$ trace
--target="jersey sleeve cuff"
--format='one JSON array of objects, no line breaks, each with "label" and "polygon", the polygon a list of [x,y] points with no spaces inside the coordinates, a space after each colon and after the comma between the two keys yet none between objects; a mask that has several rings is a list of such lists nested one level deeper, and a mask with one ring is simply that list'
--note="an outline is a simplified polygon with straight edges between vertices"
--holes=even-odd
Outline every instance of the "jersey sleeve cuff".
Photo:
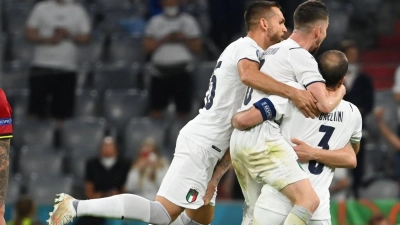
[{"label": "jersey sleeve cuff", "polygon": [[313,81],[303,86],[306,88],[310,85],[314,83],[320,82],[321,83],[325,83],[325,81],[321,80],[317,81]]},{"label": "jersey sleeve cuff", "polygon": [[8,139],[13,138],[13,134],[2,134],[1,136],[0,134],[0,139]]},{"label": "jersey sleeve cuff", "polygon": [[252,61],[258,64],[260,64],[260,61],[253,59],[247,58],[249,57],[245,57],[238,60],[238,64],[240,61],[245,59],[248,60]]}]

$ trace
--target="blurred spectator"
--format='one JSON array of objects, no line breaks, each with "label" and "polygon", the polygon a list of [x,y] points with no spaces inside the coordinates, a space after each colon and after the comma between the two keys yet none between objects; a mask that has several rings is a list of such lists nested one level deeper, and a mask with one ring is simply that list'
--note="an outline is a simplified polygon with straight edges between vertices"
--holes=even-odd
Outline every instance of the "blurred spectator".
[{"label": "blurred spectator", "polygon": [[343,41],[341,44],[341,51],[344,52],[349,62],[348,69],[344,82],[347,92],[345,96],[344,95],[344,100],[348,101],[352,103],[357,106],[360,111],[363,121],[363,137],[361,140],[359,153],[357,155],[357,167],[353,171],[353,181],[352,188],[354,193],[354,197],[358,199],[359,197],[359,187],[361,186],[362,180],[364,173],[364,164],[365,146],[367,130],[368,129],[365,122],[364,123],[366,117],[372,110],[374,106],[374,90],[372,81],[369,75],[362,72],[359,67],[359,50],[356,44],[352,41]]},{"label": "blurred spectator", "polygon": [[398,104],[398,111],[397,109],[398,114],[398,118],[397,135],[399,135],[400,137],[400,65],[396,70],[394,77],[395,82],[393,87],[392,90],[394,97],[394,98]]},{"label": "blurred spectator", "polygon": [[388,141],[390,145],[392,145],[394,149],[398,152],[397,157],[398,157],[397,164],[397,179],[400,186],[400,139],[389,127],[385,122],[384,119],[384,112],[383,108],[378,107],[377,109],[376,107],[374,114],[380,131],[384,138]]},{"label": "blurred spectator", "polygon": [[136,194],[150,200],[154,200],[163,179],[168,169],[169,165],[166,159],[161,155],[158,147],[154,140],[148,137],[142,144],[141,149],[138,156],[136,160],[133,164],[128,174],[127,180],[125,185],[127,192],[131,193]]},{"label": "blurred spectator", "polygon": [[245,10],[245,0],[223,0],[225,1],[208,0],[210,11],[211,25],[211,29],[210,34],[211,38],[220,50],[224,49],[235,39],[239,38],[242,33],[244,34],[244,22],[242,16],[237,15],[243,15]]},{"label": "blurred spectator", "polygon": [[50,116],[58,121],[58,129],[60,129],[62,121],[72,116],[74,108],[74,97],[77,75],[77,63],[78,45],[89,43],[90,37],[90,22],[87,14],[84,8],[79,4],[73,2],[73,0],[48,0],[36,4],[27,21],[25,35],[27,39],[35,44],[34,56],[30,73],[29,84],[30,91],[29,108],[29,113],[31,117],[43,118],[48,116],[48,112],[50,109]]},{"label": "blurred spectator", "polygon": [[31,198],[26,196],[21,196],[16,202],[14,207],[15,209],[15,219],[11,220],[7,222],[7,225],[41,225],[41,223],[40,222],[35,220],[34,218],[35,212],[35,206],[34,202]]},{"label": "blurred spectator", "polygon": [[[87,199],[100,198],[125,193],[125,187],[124,187],[129,169],[129,162],[119,157],[116,144],[112,137],[105,137],[100,151],[98,156],[88,160],[86,165],[85,186],[85,194]],[[83,217],[78,220],[77,224],[86,225],[99,225],[104,224],[104,218]]]},{"label": "blurred spectator", "polygon": [[332,182],[329,188],[330,194],[330,199],[333,201],[342,201],[346,200],[347,196],[350,186],[350,180],[349,176],[348,169],[344,168],[335,168],[335,170]]},{"label": "blurred spectator", "polygon": [[389,225],[389,223],[385,217],[385,216],[381,214],[376,214],[378,215],[374,215],[369,221],[368,225]]},{"label": "blurred spectator", "polygon": [[244,200],[243,193],[234,170],[233,167],[229,167],[231,168],[226,172],[226,175],[222,177],[221,181],[218,186],[218,192],[217,199],[221,199],[240,200]]},{"label": "blurred spectator", "polygon": [[163,12],[162,14],[152,17],[149,22],[145,32],[144,47],[145,52],[151,55],[151,62],[158,72],[152,74],[150,94],[151,94],[151,115],[154,117],[160,117],[164,109],[168,106],[170,98],[173,98],[178,116],[182,117],[188,114],[191,110],[192,96],[192,80],[188,69],[194,60],[194,54],[201,52],[200,30],[196,21],[191,15],[181,12],[179,6],[179,0],[162,0]]}]

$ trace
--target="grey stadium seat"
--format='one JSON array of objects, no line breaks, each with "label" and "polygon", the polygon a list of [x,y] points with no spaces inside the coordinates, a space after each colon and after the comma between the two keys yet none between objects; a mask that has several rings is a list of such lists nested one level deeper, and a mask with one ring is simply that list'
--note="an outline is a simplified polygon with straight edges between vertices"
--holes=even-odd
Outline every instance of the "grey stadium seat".
[{"label": "grey stadium seat", "polygon": [[125,146],[124,151],[124,155],[129,158],[134,159],[137,155],[140,149],[140,146],[146,138],[153,138],[161,149],[165,143],[166,133],[168,122],[164,121],[153,120],[149,118],[133,118],[129,123],[126,128],[124,136],[124,144]]},{"label": "grey stadium seat", "polygon": [[13,60],[25,62],[23,63],[31,63],[31,62],[33,58],[34,46],[29,41],[28,42],[24,36],[24,32],[16,32],[11,34],[12,44],[12,54]]},{"label": "grey stadium seat", "polygon": [[49,205],[54,204],[54,200],[57,194],[62,193],[71,193],[73,182],[72,177],[64,176],[51,176],[45,175],[47,176],[39,176],[36,178],[30,180],[28,188],[28,193],[33,197],[36,204],[41,205]]},{"label": "grey stadium seat", "polygon": [[23,89],[28,87],[28,85],[29,65],[20,61],[14,61],[12,62],[3,64],[2,83],[1,88],[6,89]]},{"label": "grey stadium seat", "polygon": [[23,33],[25,29],[25,25],[28,18],[30,12],[32,8],[32,4],[16,3],[11,3],[10,1],[10,4],[6,4],[5,11],[6,22],[10,32],[18,32]]},{"label": "grey stadium seat", "polygon": [[137,37],[133,37],[125,35],[121,35],[117,34],[118,35],[114,35],[111,37],[110,50],[110,58],[111,62],[116,63],[125,63],[138,62],[140,63],[144,61],[144,55],[142,43],[142,37],[138,36]]},{"label": "grey stadium seat", "polygon": [[148,103],[148,95],[146,91],[141,91],[134,89],[128,90],[107,90],[105,93],[103,109],[104,116],[109,123],[117,129],[117,134],[121,134],[125,127],[131,118],[144,116],[146,114]]},{"label": "grey stadium seat", "polygon": [[121,89],[138,88],[138,76],[140,68],[139,64],[134,64],[129,65],[121,64],[104,65],[102,64],[97,65],[95,69],[94,79],[94,83],[95,89],[101,92],[107,89]]},{"label": "grey stadium seat", "polygon": [[17,199],[18,199],[21,192],[21,179],[16,178],[18,177],[10,176],[9,178],[7,192],[6,199],[6,203],[11,203],[11,204],[15,203]]},{"label": "grey stadium seat", "polygon": [[76,119],[72,119],[65,121],[62,130],[61,140],[62,146],[69,150],[77,151],[87,155],[88,154],[96,154],[102,142],[105,132],[106,127],[106,123],[105,119],[99,118],[78,118]]},{"label": "grey stadium seat", "polygon": [[32,146],[38,145],[47,149],[53,147],[55,124],[50,121],[35,121],[29,122],[28,121],[21,123],[15,123],[14,130],[14,134],[13,143],[16,148],[19,148],[25,145]]},{"label": "grey stadium seat", "polygon": [[362,190],[360,194],[362,198],[365,198],[370,200],[385,199],[396,199],[398,196],[399,190],[398,183],[392,180],[385,179],[381,179],[375,181],[370,185],[366,188]]},{"label": "grey stadium seat", "polygon": [[37,176],[57,175],[61,175],[62,173],[63,153],[59,152],[55,152],[54,150],[45,148],[40,146],[26,146],[21,149],[20,162],[19,160],[21,174],[25,177],[29,177],[33,178]]},{"label": "grey stadium seat", "polygon": [[78,89],[75,93],[75,117],[81,118],[88,117],[94,117],[97,115],[99,99],[99,95],[97,91],[96,90],[92,90]]},{"label": "grey stadium seat", "polygon": [[216,65],[216,64],[215,60],[211,62],[204,62],[200,64],[196,70],[193,75],[194,76],[193,80],[194,88],[194,95],[196,99],[203,98],[204,98],[206,93],[209,88],[210,79],[213,74],[214,69]]},{"label": "grey stadium seat", "polygon": [[87,45],[85,45],[79,46],[79,51],[78,55],[79,59],[78,62],[82,64],[87,63],[93,63],[99,60],[101,53],[102,52],[105,39],[105,36],[101,34],[94,36],[91,37],[91,42]]},{"label": "grey stadium seat", "polygon": [[14,123],[24,120],[28,112],[28,108],[29,90],[27,89],[13,89],[9,90],[6,90],[5,92],[9,103],[12,108],[12,114]]}]

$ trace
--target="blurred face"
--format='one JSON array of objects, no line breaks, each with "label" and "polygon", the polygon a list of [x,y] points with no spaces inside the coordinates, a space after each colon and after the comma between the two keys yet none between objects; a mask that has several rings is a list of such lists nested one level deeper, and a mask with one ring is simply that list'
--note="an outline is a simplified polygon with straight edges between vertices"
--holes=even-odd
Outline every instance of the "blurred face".
[{"label": "blurred face", "polygon": [[109,139],[104,141],[101,150],[101,157],[108,158],[116,157],[117,155],[117,151],[115,143],[113,140]]},{"label": "blurred face", "polygon": [[347,50],[345,53],[347,58],[350,64],[351,63],[357,63],[358,61],[359,52],[357,48],[353,47],[348,49]]},{"label": "blurred face", "polygon": [[142,156],[146,157],[152,153],[154,152],[154,146],[150,144],[145,144],[141,149],[140,153],[141,155]]},{"label": "blurred face", "polygon": [[315,40],[313,44],[309,50],[310,53],[314,55],[315,54],[316,54],[319,49],[322,42],[323,42],[327,35],[327,29],[329,24],[329,20],[325,21],[322,21],[317,23],[317,25],[314,29],[314,34]]},{"label": "blurred face", "polygon": [[271,44],[275,44],[280,42],[284,40],[284,36],[287,31],[286,27],[285,26],[285,20],[283,15],[280,9],[276,7],[271,8],[273,15],[268,18],[268,20],[263,19],[263,23],[267,22],[267,30],[266,37],[265,41]]}]

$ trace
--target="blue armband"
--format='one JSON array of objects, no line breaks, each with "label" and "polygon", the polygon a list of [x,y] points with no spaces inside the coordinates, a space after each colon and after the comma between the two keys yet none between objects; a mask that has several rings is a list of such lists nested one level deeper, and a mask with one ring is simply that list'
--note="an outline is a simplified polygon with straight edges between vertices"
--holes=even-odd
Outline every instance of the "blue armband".
[{"label": "blue armband", "polygon": [[276,110],[272,102],[267,98],[264,98],[254,103],[253,106],[258,109],[261,113],[263,118],[263,121],[269,120],[275,117],[276,115]]}]

